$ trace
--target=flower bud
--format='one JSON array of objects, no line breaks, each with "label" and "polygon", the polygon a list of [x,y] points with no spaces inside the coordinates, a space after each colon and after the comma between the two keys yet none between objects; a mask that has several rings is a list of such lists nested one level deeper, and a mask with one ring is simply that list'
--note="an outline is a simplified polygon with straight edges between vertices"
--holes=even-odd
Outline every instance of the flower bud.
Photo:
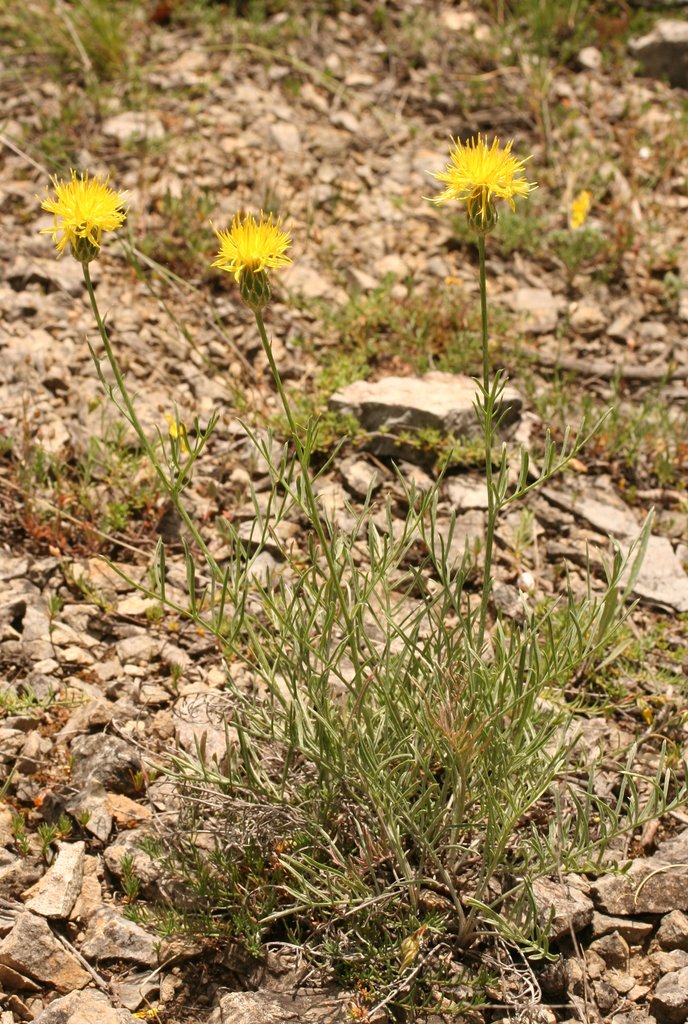
[{"label": "flower bud", "polygon": [[271,290],[268,275],[264,270],[254,271],[250,269],[245,269],[241,272],[239,284],[241,297],[245,304],[255,311],[260,311],[271,301]]},{"label": "flower bud", "polygon": [[497,209],[491,197],[486,199],[482,194],[478,193],[469,197],[466,202],[467,217],[469,224],[477,234],[485,235],[493,231],[497,224],[499,217]]},{"label": "flower bud", "polygon": [[88,264],[97,258],[100,253],[100,248],[92,243],[89,238],[77,236],[71,239],[70,245],[72,254],[75,259],[82,264]]}]

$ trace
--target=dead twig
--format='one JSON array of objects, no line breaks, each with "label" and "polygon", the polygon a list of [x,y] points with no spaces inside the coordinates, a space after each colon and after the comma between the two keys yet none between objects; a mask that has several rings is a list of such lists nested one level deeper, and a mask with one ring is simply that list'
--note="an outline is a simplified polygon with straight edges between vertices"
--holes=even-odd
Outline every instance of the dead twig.
[{"label": "dead twig", "polygon": [[578,373],[584,376],[612,380],[617,378],[634,381],[647,382],[684,380],[688,379],[688,366],[677,366],[665,363],[657,365],[618,365],[604,360],[586,359],[552,354],[547,352],[532,350],[527,353],[532,361],[544,367]]}]

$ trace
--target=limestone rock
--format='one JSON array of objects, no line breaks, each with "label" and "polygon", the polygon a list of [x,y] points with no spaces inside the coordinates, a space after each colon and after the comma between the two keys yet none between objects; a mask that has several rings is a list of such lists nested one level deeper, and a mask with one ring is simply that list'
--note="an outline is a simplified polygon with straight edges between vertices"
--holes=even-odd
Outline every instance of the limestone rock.
[{"label": "limestone rock", "polygon": [[555,332],[557,326],[559,314],[565,304],[564,300],[556,296],[547,288],[521,287],[509,292],[505,293],[500,297],[502,302],[515,313],[520,315],[522,329],[533,334],[542,334]]},{"label": "limestone rock", "polygon": [[90,960],[126,960],[149,966],[157,964],[156,939],[141,927],[133,922],[128,920],[111,907],[103,907],[91,917],[80,949],[81,953]]},{"label": "limestone rock", "polygon": [[298,1021],[300,1018],[298,1013],[286,1010],[270,993],[252,992],[232,992],[222,996],[219,1006],[210,1017],[208,1024],[267,1024],[285,1024],[289,1021]]},{"label": "limestone rock", "polygon": [[101,733],[76,737],[71,744],[71,751],[73,759],[72,782],[77,786],[82,786],[90,782],[98,782],[107,789],[133,796],[137,795],[133,777],[142,767],[140,758],[133,746],[117,736],[105,735]]},{"label": "limestone rock", "polygon": [[688,966],[680,970],[666,974],[657,984],[651,1003],[651,1010],[659,1024],[683,1024],[688,1018]]},{"label": "limestone rock", "polygon": [[24,894],[27,909],[48,918],[68,918],[82,886],[85,849],[85,842],[62,843],[54,861],[43,877]]},{"label": "limestone rock", "polygon": [[593,938],[598,938],[611,932],[616,932],[630,944],[640,944],[653,933],[653,923],[641,921],[630,918],[608,916],[595,911],[592,921],[592,932]]},{"label": "limestone rock", "polygon": [[50,1003],[35,1019],[34,1024],[92,1024],[96,1021],[100,1024],[136,1024],[136,1020],[128,1010],[112,1008],[108,998],[101,992],[92,990],[71,993]]},{"label": "limestone rock", "polygon": [[623,970],[628,966],[630,952],[628,942],[616,931],[612,931],[595,940],[590,944],[589,949],[593,950],[602,957],[608,967]]},{"label": "limestone rock", "polygon": [[[476,393],[475,383],[467,376],[432,371],[422,377],[386,377],[374,382],[356,381],[332,395],[329,401],[330,408],[344,415],[353,415],[367,431],[380,431],[396,434],[402,431],[416,431],[422,429],[434,429],[446,434],[461,436],[476,436],[479,428],[473,404]],[[507,407],[506,422],[514,422],[518,417],[522,404],[521,396],[513,387],[507,386],[503,400],[503,407]]]},{"label": "limestone rock", "polygon": [[271,126],[269,134],[271,143],[286,154],[295,154],[300,152],[302,147],[301,138],[298,129],[295,124],[279,122]]},{"label": "limestone rock", "polygon": [[630,52],[640,63],[644,74],[650,77],[668,80],[673,87],[688,88],[688,22],[674,19],[661,19],[655,25],[652,31],[646,35],[629,43]]},{"label": "limestone rock", "polygon": [[688,951],[688,915],[679,910],[674,910],[663,917],[656,934],[657,942],[663,950],[683,950]]},{"label": "limestone rock", "polygon": [[[688,912],[688,863],[675,867],[670,867],[656,857],[635,861],[625,875],[607,875],[597,880],[591,887],[591,895],[596,907],[612,915],[632,915],[645,913],[664,914],[676,909]],[[666,868],[658,872],[657,868]]]},{"label": "limestone rock", "polygon": [[577,932],[591,923],[594,909],[592,901],[574,885],[565,885],[546,879],[537,879],[533,886],[533,891],[540,922],[543,926],[551,920],[549,935],[550,941],[556,941],[572,931]]},{"label": "limestone rock", "polygon": [[165,135],[165,128],[159,115],[149,111],[125,111],[108,118],[104,121],[101,128],[103,135],[113,138],[120,143],[145,139],[149,141],[161,141]]},{"label": "limestone rock", "polygon": [[52,986],[60,992],[68,992],[82,988],[90,982],[90,977],[55,937],[44,919],[26,911],[17,916],[13,929],[0,943],[0,963],[5,965],[20,973]]}]

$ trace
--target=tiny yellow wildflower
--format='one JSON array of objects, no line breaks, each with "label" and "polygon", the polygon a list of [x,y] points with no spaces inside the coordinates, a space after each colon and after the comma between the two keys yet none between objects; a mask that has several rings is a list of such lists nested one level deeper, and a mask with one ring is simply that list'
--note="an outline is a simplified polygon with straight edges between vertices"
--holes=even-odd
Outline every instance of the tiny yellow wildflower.
[{"label": "tiny yellow wildflower", "polygon": [[165,414],[165,418],[168,424],[169,437],[174,441],[178,441],[179,445],[179,449],[182,454],[186,455],[190,454],[190,449],[188,443],[188,437],[185,425],[169,414]]},{"label": "tiny yellow wildflower", "polygon": [[476,230],[486,234],[496,225],[497,217],[494,199],[505,199],[514,210],[516,197],[527,197],[538,184],[529,182],[525,178],[525,161],[510,154],[513,142],[509,140],[502,149],[499,138],[495,137],[490,147],[479,133],[477,140],[473,137],[464,145],[458,140],[453,140],[454,149],[450,153],[451,162],[444,171],[432,174],[437,180],[446,184],[445,190],[431,201],[438,205],[453,200],[465,202],[469,220]]},{"label": "tiny yellow wildflower", "polygon": [[89,178],[88,173],[77,175],[77,171],[71,170],[71,178],[68,182],[50,178],[56,195],[45,199],[41,202],[41,208],[54,215],[54,225],[40,232],[52,235],[59,257],[70,244],[74,258],[86,264],[97,257],[103,232],[118,229],[127,218],[124,208],[125,194],[119,194],[109,187],[109,178],[103,180],[97,176]]},{"label": "tiny yellow wildflower", "polygon": [[592,201],[592,192],[583,189],[574,199],[571,203],[569,211],[569,225],[572,230],[576,230],[583,226],[586,222]]}]

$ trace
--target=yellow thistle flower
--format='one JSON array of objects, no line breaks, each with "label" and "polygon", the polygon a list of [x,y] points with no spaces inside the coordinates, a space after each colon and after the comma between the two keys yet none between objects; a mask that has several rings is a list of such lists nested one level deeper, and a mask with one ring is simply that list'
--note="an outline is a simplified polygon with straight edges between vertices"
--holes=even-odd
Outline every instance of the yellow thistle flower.
[{"label": "yellow thistle flower", "polygon": [[592,192],[583,189],[575,198],[571,203],[569,211],[569,225],[572,230],[576,230],[583,226],[586,222],[592,201]]},{"label": "yellow thistle flower", "polygon": [[279,219],[274,222],[271,214],[267,219],[261,210],[259,224],[250,213],[243,220],[238,213],[233,217],[231,229],[225,231],[215,230],[221,245],[217,258],[211,265],[233,274],[238,283],[243,271],[250,271],[255,273],[270,269],[276,269],[289,265],[292,261],[285,253],[291,242],[289,235],[281,230]]},{"label": "yellow thistle flower", "polygon": [[104,181],[98,177],[89,178],[88,173],[78,176],[76,171],[71,170],[71,180],[66,182],[51,178],[55,194],[54,198],[47,198],[41,202],[41,208],[54,215],[54,227],[43,229],[41,233],[51,234],[60,257],[69,244],[75,258],[81,262],[89,262],[97,257],[103,232],[117,229],[125,222],[126,214],[124,209],[125,195],[117,193],[108,186],[109,178]]},{"label": "yellow thistle flower", "polygon": [[491,147],[479,133],[476,141],[473,137],[465,144],[453,139],[454,148],[450,153],[451,162],[446,169],[433,175],[437,180],[446,184],[445,190],[431,201],[438,205],[453,200],[465,202],[469,220],[476,230],[484,234],[496,225],[497,213],[494,203],[494,199],[504,199],[515,210],[515,197],[526,197],[538,185],[525,180],[525,161],[513,156],[511,152],[513,142],[509,140],[502,149],[499,139],[495,137]]},{"label": "yellow thistle flower", "polygon": [[291,242],[289,235],[280,229],[280,219],[273,222],[272,213],[266,218],[261,210],[259,223],[250,213],[242,219],[238,213],[233,217],[231,229],[223,231],[215,229],[221,247],[216,259],[211,265],[233,274],[240,287],[242,300],[252,309],[261,310],[270,301],[271,293],[267,270],[283,268],[293,262],[285,253]]}]

